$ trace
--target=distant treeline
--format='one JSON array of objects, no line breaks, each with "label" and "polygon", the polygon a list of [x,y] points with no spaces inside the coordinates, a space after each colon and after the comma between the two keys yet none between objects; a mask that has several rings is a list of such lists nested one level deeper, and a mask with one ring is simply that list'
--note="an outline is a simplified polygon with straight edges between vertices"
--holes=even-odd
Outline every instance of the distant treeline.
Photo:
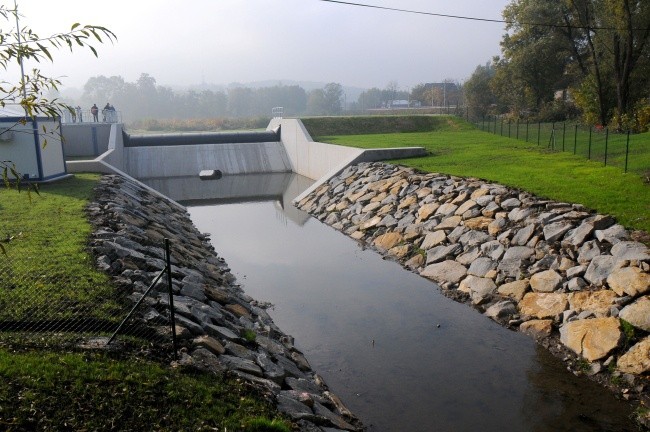
[{"label": "distant treeline", "polygon": [[144,73],[134,82],[127,82],[120,76],[98,76],[90,78],[84,86],[82,95],[78,101],[69,102],[89,109],[95,102],[102,107],[108,102],[121,112],[124,122],[131,122],[144,119],[178,119],[244,117],[270,117],[273,107],[283,107],[285,116],[339,114],[343,108],[343,87],[337,83],[329,83],[321,89],[315,89],[308,92],[298,85],[278,85],[269,87],[251,88],[241,86],[220,90],[205,89],[201,90],[175,91],[172,88],[156,84],[156,79],[148,74]]},{"label": "distant treeline", "polygon": [[329,83],[320,88],[307,91],[299,85],[281,85],[253,88],[242,86],[233,86],[224,90],[202,89],[198,90],[176,91],[169,87],[157,84],[156,79],[145,72],[134,82],[126,82],[122,76],[98,76],[90,78],[84,86],[82,95],[77,101],[65,101],[75,106],[79,105],[84,109],[89,109],[94,103],[101,107],[110,102],[121,114],[121,118],[128,123],[149,119],[195,119],[271,117],[273,107],[283,107],[285,116],[304,116],[337,115],[343,113],[362,113],[372,109],[417,106],[438,106],[459,104],[462,98],[459,85],[450,80],[437,84],[421,84],[408,91],[399,90],[396,82],[392,81],[384,89],[372,88],[361,93],[357,100],[348,100],[340,83]]}]

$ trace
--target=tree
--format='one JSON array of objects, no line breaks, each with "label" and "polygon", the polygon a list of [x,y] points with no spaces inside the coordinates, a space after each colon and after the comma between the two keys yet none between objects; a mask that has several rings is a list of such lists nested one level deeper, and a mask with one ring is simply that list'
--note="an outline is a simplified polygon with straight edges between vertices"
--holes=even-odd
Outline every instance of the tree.
[{"label": "tree", "polygon": [[471,77],[464,83],[464,89],[465,102],[468,107],[470,117],[479,119],[489,114],[492,106],[496,105],[497,99],[493,93],[491,83],[495,73],[492,63],[489,62],[484,65],[478,65]]},{"label": "tree", "polygon": [[563,3],[556,0],[520,0],[510,3],[504,10],[503,15],[508,24],[506,28],[507,32],[501,40],[502,55],[495,63],[496,68],[494,90],[503,100],[507,101],[511,112],[518,113],[525,110],[539,111],[544,104],[553,100],[555,91],[564,89],[570,84],[567,69],[572,60],[572,45],[562,32],[554,28],[536,25],[536,23],[561,23],[564,16]]},{"label": "tree", "polygon": [[648,77],[650,70],[650,2],[643,0],[513,0],[504,11],[504,17],[509,23],[502,42],[502,57],[497,66],[497,82],[513,84],[509,90],[503,86],[499,91],[502,95],[517,95],[522,103],[538,108],[545,102],[549,101],[554,90],[572,88],[578,104],[589,121],[607,124],[613,114],[619,124],[621,116],[629,114],[638,101],[648,96]]},{"label": "tree", "polygon": [[327,83],[323,90],[325,109],[327,114],[332,115],[336,115],[342,113],[342,108],[343,88],[341,84],[337,83]]},{"label": "tree", "polygon": [[325,97],[325,93],[323,89],[313,89],[308,93],[307,98],[307,113],[311,115],[322,115],[327,114],[327,106]]},{"label": "tree", "polygon": [[[17,7],[12,9],[0,4],[0,68],[6,71],[11,63],[16,62],[20,64],[22,72],[25,61],[30,60],[39,63],[46,60],[53,62],[53,51],[66,47],[72,51],[75,47],[89,48],[96,57],[98,53],[91,43],[103,43],[105,38],[111,42],[117,39],[110,30],[100,26],[73,24],[68,32],[41,37],[30,28],[18,26],[19,13]],[[19,82],[9,82],[4,79],[0,80],[0,107],[5,107],[7,103],[18,103],[25,111],[25,118],[12,126],[0,130],[0,135],[12,132],[19,123],[25,124],[31,116],[58,117],[65,110],[72,112],[72,108],[55,98],[49,98],[48,94],[59,89],[60,81],[42,74],[39,69],[35,68],[26,74],[23,73]],[[0,167],[5,184],[8,188],[10,177],[20,189],[21,176],[12,161],[0,161]]]},{"label": "tree", "polygon": [[616,99],[615,116],[620,120],[620,116],[629,112],[640,94],[647,97],[647,92],[638,92],[647,81],[647,74],[645,80],[634,80],[635,74],[640,67],[646,66],[650,48],[650,3],[642,0],[573,0],[571,4],[569,22],[586,27],[574,43],[578,52],[578,47],[586,45],[590,60],[590,71],[596,82],[600,103],[600,118],[602,125],[607,123],[609,114],[605,99],[609,76],[614,84]]}]

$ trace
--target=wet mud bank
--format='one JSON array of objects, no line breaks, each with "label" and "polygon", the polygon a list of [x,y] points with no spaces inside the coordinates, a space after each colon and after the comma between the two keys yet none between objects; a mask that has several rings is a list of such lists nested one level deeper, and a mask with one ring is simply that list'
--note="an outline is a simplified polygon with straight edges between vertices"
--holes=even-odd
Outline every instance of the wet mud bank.
[{"label": "wet mud bank", "polygon": [[529,335],[562,360],[570,371],[601,383],[637,408],[637,421],[647,428],[650,424],[648,416],[650,377],[650,254],[648,248],[610,216],[597,214],[579,205],[545,200],[527,193],[484,181],[416,171],[410,168],[378,163],[366,163],[349,167],[300,201],[298,207],[407,268],[439,284],[446,296],[470,304],[480,312],[509,328]]}]

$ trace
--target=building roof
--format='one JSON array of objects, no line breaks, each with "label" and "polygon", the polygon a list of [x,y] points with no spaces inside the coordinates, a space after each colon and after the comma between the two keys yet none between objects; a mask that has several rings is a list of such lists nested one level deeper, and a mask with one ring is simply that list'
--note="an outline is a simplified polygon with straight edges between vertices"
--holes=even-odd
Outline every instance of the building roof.
[{"label": "building roof", "polygon": [[25,117],[25,111],[20,104],[6,104],[4,107],[0,107],[0,117]]}]

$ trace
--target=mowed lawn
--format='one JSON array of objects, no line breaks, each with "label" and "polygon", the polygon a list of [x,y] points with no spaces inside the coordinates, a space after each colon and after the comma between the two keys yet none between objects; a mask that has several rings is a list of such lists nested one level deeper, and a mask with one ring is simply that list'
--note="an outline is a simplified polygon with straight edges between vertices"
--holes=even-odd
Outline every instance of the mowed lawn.
[{"label": "mowed lawn", "polygon": [[[629,228],[650,232],[650,186],[642,173],[650,172],[650,167],[625,174],[622,169],[615,167],[604,167],[602,162],[590,161],[570,153],[552,151],[534,144],[481,131],[461,120],[449,118],[445,126],[428,132],[322,136],[314,137],[318,141],[362,148],[383,148],[409,146],[423,146],[431,153],[428,157],[403,159],[393,162],[414,167],[424,171],[479,178],[526,190],[542,197],[565,202],[579,203],[600,213],[614,215],[621,224]],[[637,135],[636,141],[644,148],[643,153],[650,153],[650,134]]]}]

